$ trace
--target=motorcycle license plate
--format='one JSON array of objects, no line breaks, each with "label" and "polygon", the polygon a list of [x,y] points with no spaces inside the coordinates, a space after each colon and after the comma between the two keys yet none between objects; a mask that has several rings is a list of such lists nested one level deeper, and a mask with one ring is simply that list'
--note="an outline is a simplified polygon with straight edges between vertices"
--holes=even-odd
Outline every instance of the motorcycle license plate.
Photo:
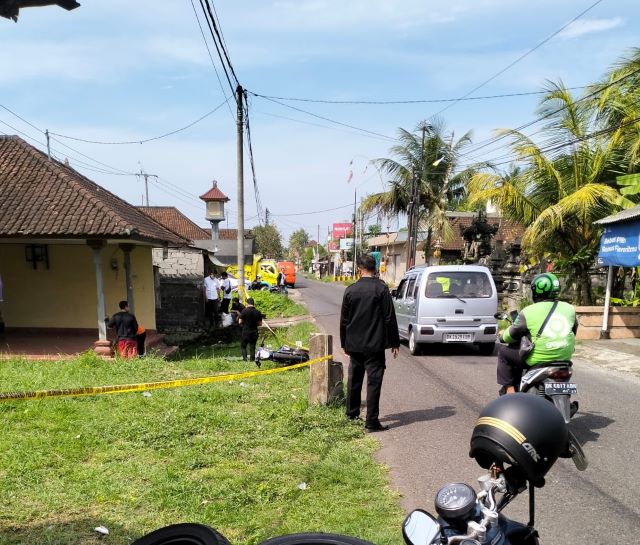
[{"label": "motorcycle license plate", "polygon": [[444,342],[472,342],[473,338],[472,334],[468,333],[448,333],[450,334],[445,334],[444,338]]},{"label": "motorcycle license plate", "polygon": [[545,383],[545,394],[551,395],[556,394],[577,394],[577,385],[574,383]]}]

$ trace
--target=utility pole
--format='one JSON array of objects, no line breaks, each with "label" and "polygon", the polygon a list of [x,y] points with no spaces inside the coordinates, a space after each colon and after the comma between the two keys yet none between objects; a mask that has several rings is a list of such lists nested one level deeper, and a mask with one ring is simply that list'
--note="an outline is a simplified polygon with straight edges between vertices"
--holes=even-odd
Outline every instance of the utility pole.
[{"label": "utility pole", "polygon": [[156,175],[145,173],[142,168],[139,176],[144,177],[145,189],[146,201],[146,205],[148,208],[149,204],[148,180],[149,177],[153,177],[158,178],[158,176]]},{"label": "utility pole", "polygon": [[[420,184],[414,168],[412,171],[412,191],[411,202],[409,211],[408,226],[408,242],[407,269],[415,266],[417,247],[417,240],[419,228],[419,212]],[[427,126],[425,121],[421,126],[422,134],[420,159],[421,163],[420,168],[421,178],[424,178],[425,171],[424,154],[425,137]]]},{"label": "utility pole", "polygon": [[243,168],[243,127],[244,123],[243,116],[243,104],[244,92],[242,86],[238,85],[236,90],[237,110],[237,212],[237,250],[238,278],[239,294],[245,294],[244,243],[244,191]]},{"label": "utility pole", "polygon": [[269,219],[270,212],[268,208],[266,208],[265,211],[265,226],[269,226]]},{"label": "utility pole", "polygon": [[50,145],[50,138],[48,129],[47,128],[45,132],[47,144],[47,150],[48,160],[51,160]]},{"label": "utility pole", "polygon": [[352,262],[352,277],[355,281],[356,271],[356,229],[357,223],[356,225],[357,197],[357,192],[354,188],[354,203],[353,224],[353,228],[352,226],[353,233]]}]

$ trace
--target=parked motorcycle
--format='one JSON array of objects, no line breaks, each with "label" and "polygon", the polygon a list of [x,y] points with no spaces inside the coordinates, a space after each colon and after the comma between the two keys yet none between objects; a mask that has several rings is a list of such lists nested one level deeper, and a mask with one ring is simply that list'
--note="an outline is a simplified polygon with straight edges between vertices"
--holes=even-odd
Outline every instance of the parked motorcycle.
[{"label": "parked motorcycle", "polygon": [[[475,424],[470,443],[470,456],[488,472],[478,479],[481,491],[477,492],[470,486],[462,483],[451,483],[444,486],[437,492],[435,500],[436,517],[423,510],[414,510],[404,521],[402,531],[405,542],[410,545],[539,545],[538,533],[534,526],[535,518],[535,489],[545,486],[545,476],[561,454],[569,438],[567,425],[557,410],[541,397],[517,393],[495,399],[484,408]],[[211,528],[202,525],[182,524],[163,528],[139,539],[132,545],[230,545],[226,538]],[[282,536],[266,540],[260,545],[372,545],[355,537],[320,533],[302,533]],[[525,524],[509,519],[501,512],[516,496],[529,489],[529,522]]]}]

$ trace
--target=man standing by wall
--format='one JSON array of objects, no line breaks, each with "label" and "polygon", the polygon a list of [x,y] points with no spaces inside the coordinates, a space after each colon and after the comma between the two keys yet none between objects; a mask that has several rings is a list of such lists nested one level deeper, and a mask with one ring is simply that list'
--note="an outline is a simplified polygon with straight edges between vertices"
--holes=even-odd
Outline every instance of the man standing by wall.
[{"label": "man standing by wall", "polygon": [[217,325],[219,320],[219,291],[220,287],[218,279],[215,276],[212,269],[204,280],[205,311],[205,315],[209,322],[210,327],[213,327]]},{"label": "man standing by wall", "polygon": [[352,420],[358,420],[360,415],[361,393],[365,372],[367,376],[367,411],[364,431],[371,432],[383,431],[389,428],[379,422],[379,402],[385,367],[385,348],[391,348],[393,357],[397,357],[400,343],[396,317],[391,296],[387,287],[382,281],[376,278],[376,261],[371,255],[365,254],[358,258],[357,263],[360,279],[345,290],[341,309],[340,330],[341,345],[346,355],[350,357],[350,363],[348,375],[346,416]]},{"label": "man standing by wall", "polygon": [[119,305],[120,311],[114,315],[108,322],[107,327],[116,329],[117,341],[116,347],[118,355],[124,358],[134,357],[138,354],[137,347],[137,340],[138,324],[135,316],[129,312],[128,301],[120,301]]}]

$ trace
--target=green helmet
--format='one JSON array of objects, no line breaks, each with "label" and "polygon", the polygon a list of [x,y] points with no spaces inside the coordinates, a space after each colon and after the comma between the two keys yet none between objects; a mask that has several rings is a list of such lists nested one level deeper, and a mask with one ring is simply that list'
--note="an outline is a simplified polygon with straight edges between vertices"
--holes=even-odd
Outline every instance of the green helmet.
[{"label": "green helmet", "polygon": [[560,290],[560,285],[559,280],[553,273],[544,273],[535,276],[531,282],[531,288],[533,301],[536,302],[546,300],[553,300],[558,297]]}]

